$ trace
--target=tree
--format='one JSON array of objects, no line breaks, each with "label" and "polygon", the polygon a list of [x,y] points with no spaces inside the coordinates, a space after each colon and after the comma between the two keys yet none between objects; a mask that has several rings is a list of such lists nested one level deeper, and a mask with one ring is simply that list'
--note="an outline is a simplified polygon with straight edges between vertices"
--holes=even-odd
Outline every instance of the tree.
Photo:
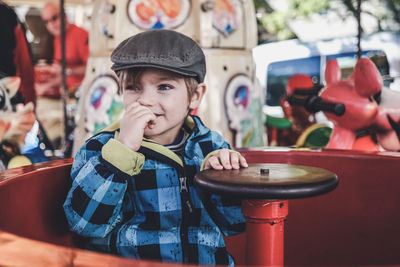
[{"label": "tree", "polygon": [[[296,37],[290,27],[289,22],[298,19],[299,17],[309,19],[314,13],[325,14],[329,12],[336,12],[343,20],[352,15],[357,20],[357,6],[358,0],[285,0],[286,6],[284,10],[275,8],[277,1],[267,0],[254,0],[258,22],[260,26],[259,30],[263,33],[259,37],[259,43],[266,42],[273,40],[281,40],[294,38]],[[376,31],[399,29],[400,25],[400,0],[386,0],[382,1],[376,0],[362,0],[361,16],[367,16],[372,17],[376,20],[377,26]],[[270,37],[275,35],[275,39]]]},{"label": "tree", "polygon": [[[289,21],[297,17],[301,16],[308,17],[311,13],[319,12],[329,7],[329,0],[286,0],[287,10],[278,10],[274,9],[273,5],[267,0],[254,0],[255,6],[256,11],[257,9],[257,15],[258,23],[263,26],[264,29],[260,29],[276,36],[278,40],[296,38],[296,36],[291,30],[288,24]],[[259,39],[260,43],[271,40]]]}]

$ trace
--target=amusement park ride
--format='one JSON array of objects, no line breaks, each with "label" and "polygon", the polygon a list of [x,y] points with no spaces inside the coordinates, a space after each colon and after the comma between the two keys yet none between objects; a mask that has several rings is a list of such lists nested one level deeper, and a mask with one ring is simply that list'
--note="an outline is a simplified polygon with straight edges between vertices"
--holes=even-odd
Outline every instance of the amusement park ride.
[{"label": "amusement park ride", "polygon": [[[237,265],[317,265],[400,265],[399,245],[400,234],[398,230],[400,197],[397,189],[400,185],[400,107],[400,93],[384,87],[380,73],[370,59],[359,59],[351,76],[344,80],[335,60],[328,61],[325,73],[326,87],[316,87],[307,75],[299,74],[288,81],[287,97],[281,101],[293,112],[302,107],[309,115],[321,110],[334,125],[327,147],[316,149],[298,149],[291,147],[264,147],[264,122],[261,110],[263,95],[255,77],[251,49],[256,43],[254,8],[251,1],[229,0],[212,1],[196,0],[145,1],[123,0],[98,0],[94,2],[90,35],[90,58],[80,100],[80,114],[76,132],[75,149],[88,137],[119,117],[123,109],[116,78],[110,69],[109,56],[115,45],[128,36],[143,31],[158,28],[170,28],[188,35],[198,42],[205,51],[208,73],[205,81],[209,87],[206,101],[197,112],[209,127],[219,130],[244,156],[250,165],[247,169],[218,171],[206,170],[196,175],[195,181],[197,186],[218,194],[228,194],[243,200],[242,205],[247,224],[246,233],[226,239],[227,248],[234,258]],[[129,259],[82,250],[80,238],[69,231],[62,206],[71,183],[69,175],[73,159],[62,159],[0,171],[0,265],[35,266],[115,266],[178,266],[182,265]],[[365,131],[370,134],[362,141],[356,136]]]}]

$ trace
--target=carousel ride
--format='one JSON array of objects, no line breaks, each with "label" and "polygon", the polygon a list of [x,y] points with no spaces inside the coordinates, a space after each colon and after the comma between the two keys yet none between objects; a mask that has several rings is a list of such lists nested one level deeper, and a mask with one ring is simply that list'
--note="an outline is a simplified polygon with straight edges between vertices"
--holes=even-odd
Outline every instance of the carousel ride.
[{"label": "carousel ride", "polygon": [[[183,32],[199,42],[205,51],[208,71],[206,82],[212,89],[205,103],[197,112],[211,128],[219,130],[245,157],[250,165],[248,169],[213,172],[209,170],[196,175],[196,185],[216,193],[232,195],[243,200],[243,212],[247,221],[247,232],[226,239],[227,248],[234,258],[237,265],[399,265],[400,257],[397,252],[400,233],[397,229],[400,218],[398,211],[400,199],[397,189],[399,184],[400,144],[400,94],[382,86],[382,78],[371,61],[364,59],[359,60],[351,77],[343,80],[336,61],[328,62],[325,75],[327,86],[315,89],[306,76],[294,77],[289,84],[287,105],[304,108],[310,114],[321,110],[335,125],[326,148],[301,150],[289,147],[272,148],[264,146],[264,132],[260,101],[262,93],[255,80],[250,48],[255,45],[254,32],[256,22],[249,18],[255,8],[247,1],[210,1],[175,1],[176,10],[167,9],[157,1],[153,1],[150,9],[139,1],[94,1],[93,20],[91,35],[91,55],[80,101],[81,112],[77,125],[75,146],[80,146],[84,139],[121,115],[121,102],[115,77],[109,69],[109,55],[115,45],[124,38],[141,31],[157,28],[169,28]],[[83,250],[81,238],[69,231],[62,206],[71,185],[70,172],[73,159],[61,159],[5,170],[0,173],[0,265],[35,266],[88,266],[182,266],[178,264],[129,259]],[[371,134],[366,144],[357,145],[357,133],[367,130]]]}]

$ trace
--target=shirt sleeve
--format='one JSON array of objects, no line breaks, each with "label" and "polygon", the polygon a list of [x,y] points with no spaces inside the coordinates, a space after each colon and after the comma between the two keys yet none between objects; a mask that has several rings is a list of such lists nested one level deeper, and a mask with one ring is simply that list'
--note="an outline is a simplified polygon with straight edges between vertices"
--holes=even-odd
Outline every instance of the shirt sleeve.
[{"label": "shirt sleeve", "polygon": [[214,194],[210,194],[208,197],[210,202],[209,209],[210,216],[211,216],[224,235],[225,236],[230,236],[239,234],[245,231],[245,226],[246,226],[244,217],[242,213],[241,200],[236,198],[230,198],[219,195]]},{"label": "shirt sleeve", "polygon": [[[101,134],[89,140],[78,152],[75,157],[71,172],[72,186],[67,196],[64,206],[64,210],[71,230],[82,236],[91,237],[105,237],[123,220],[122,205],[127,187],[127,179],[132,175],[138,173],[143,165],[144,159],[143,155],[134,151],[121,149],[121,144],[115,145],[116,140]],[[116,151],[120,159],[139,157],[131,162],[132,166],[122,165],[123,169],[118,164],[114,166],[113,157],[107,154],[108,150],[113,148],[121,150]]]},{"label": "shirt sleeve", "polygon": [[[214,194],[205,193],[205,202],[206,208],[209,214],[225,236],[229,236],[239,234],[245,231],[245,220],[242,213],[241,200],[236,198],[232,198],[220,195]],[[218,133],[212,132],[212,136],[213,144],[212,148],[213,150],[208,153],[203,161],[202,168],[204,165],[205,160],[209,158],[211,155],[215,155],[217,151],[223,148],[231,149],[229,144],[225,141],[223,139]]]}]

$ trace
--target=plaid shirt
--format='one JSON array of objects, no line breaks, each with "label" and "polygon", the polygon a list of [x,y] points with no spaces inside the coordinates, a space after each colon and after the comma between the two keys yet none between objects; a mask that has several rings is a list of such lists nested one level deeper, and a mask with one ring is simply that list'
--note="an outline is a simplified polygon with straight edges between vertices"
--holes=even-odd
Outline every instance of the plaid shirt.
[{"label": "plaid shirt", "polygon": [[[170,150],[149,140],[144,140],[138,152],[145,156],[144,164],[137,174],[130,175],[104,159],[104,146],[115,137],[115,131],[101,133],[88,140],[75,157],[71,173],[73,184],[65,201],[64,208],[71,230],[88,238],[88,249],[112,253],[133,258],[156,259],[167,262],[186,262],[204,264],[233,264],[233,259],[226,251],[223,236],[233,235],[244,231],[245,221],[242,215],[240,201],[208,193],[193,186],[194,175],[198,172],[205,157],[214,150],[230,147],[220,135],[211,131],[196,117],[188,117],[184,125],[186,132],[191,133],[186,142],[183,160]],[[123,151],[118,151],[120,158],[124,157]]]}]

